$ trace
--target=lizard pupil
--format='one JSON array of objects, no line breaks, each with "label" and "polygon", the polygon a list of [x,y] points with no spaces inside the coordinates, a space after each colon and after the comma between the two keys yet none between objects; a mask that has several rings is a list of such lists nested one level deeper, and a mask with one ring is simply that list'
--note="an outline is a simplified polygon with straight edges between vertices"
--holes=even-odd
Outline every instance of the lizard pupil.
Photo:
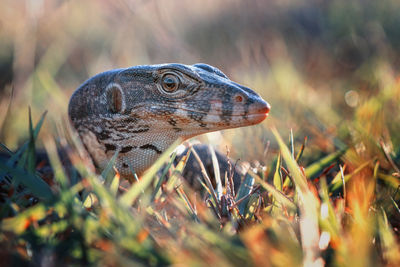
[{"label": "lizard pupil", "polygon": [[176,90],[179,86],[179,82],[178,78],[174,75],[170,74],[168,74],[164,76],[162,80],[162,86],[164,90],[168,92],[172,92]]}]

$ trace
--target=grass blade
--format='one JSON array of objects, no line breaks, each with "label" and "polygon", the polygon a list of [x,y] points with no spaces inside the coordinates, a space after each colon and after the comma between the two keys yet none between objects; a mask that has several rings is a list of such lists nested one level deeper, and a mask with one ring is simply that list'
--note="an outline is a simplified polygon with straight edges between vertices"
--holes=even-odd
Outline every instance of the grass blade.
[{"label": "grass blade", "polygon": [[10,163],[14,164],[17,160],[18,162],[18,166],[22,168],[25,166],[28,156],[29,153],[32,153],[32,149],[31,152],[27,151],[33,140],[33,144],[35,142],[38,136],[40,130],[43,124],[47,111],[44,112],[41,117],[39,121],[36,125],[32,134],[31,129],[31,125],[32,121],[31,120],[30,110],[29,108],[30,130],[30,136],[34,138],[30,138],[30,141],[25,142],[18,150],[9,160],[9,164]]},{"label": "grass blade", "polygon": [[280,191],[279,191],[273,186],[269,184],[263,180],[257,175],[251,172],[248,173],[254,178],[257,183],[261,185],[264,189],[271,193],[274,199],[283,206],[294,213],[297,209],[297,206],[295,205],[291,199],[290,199]]},{"label": "grass blade", "polygon": [[332,180],[330,185],[329,186],[329,191],[332,192],[333,192],[339,189],[343,186],[343,184],[348,182],[352,177],[358,173],[363,169],[368,166],[371,162],[372,161],[367,161],[362,164],[355,170],[350,174],[344,175],[344,182],[340,173]]},{"label": "grass blade", "polygon": [[275,171],[274,173],[273,180],[273,184],[277,190],[282,191],[283,185],[281,169],[281,155],[279,154],[277,158]]},{"label": "grass blade", "polygon": [[31,112],[31,108],[29,106],[29,138],[27,154],[27,168],[28,172],[33,173],[35,172],[36,157],[35,144],[34,130],[33,128]]},{"label": "grass blade", "polygon": [[42,179],[31,173],[29,173],[22,169],[18,167],[11,167],[4,163],[0,162],[0,169],[9,173],[17,182],[26,186],[36,197],[45,201],[49,200],[53,197],[53,193],[47,183],[45,183]]},{"label": "grass blade", "polygon": [[299,161],[301,158],[303,154],[306,144],[308,139],[307,136],[306,136],[303,141],[303,143],[301,147],[299,152],[296,157],[296,162],[300,162]]},{"label": "grass blade", "polygon": [[150,185],[154,178],[157,172],[168,158],[175,148],[182,141],[179,139],[167,149],[157,160],[153,165],[143,176],[140,180],[136,183],[125,193],[119,198],[119,203],[123,205],[131,206],[138,196],[142,192]]},{"label": "grass blade", "polygon": [[161,176],[158,181],[156,186],[154,190],[151,198],[151,202],[155,202],[154,201],[159,190],[166,177],[166,175],[168,171],[171,167],[176,157],[176,152],[173,152],[171,156],[170,160],[166,167],[164,169]]},{"label": "grass blade", "polygon": [[112,182],[115,175],[113,171],[113,168],[119,153],[119,149],[118,151],[117,149],[113,156],[108,163],[106,167],[102,172],[101,175],[105,181],[105,185],[108,186],[110,186]]},{"label": "grass blade", "polygon": [[[245,197],[250,194],[251,190],[252,191],[255,179],[249,174],[246,174],[244,179],[239,188],[238,192],[236,196],[236,201],[237,201]],[[249,201],[249,199],[246,199],[239,204],[238,207],[240,214],[244,215],[245,210]]]},{"label": "grass blade", "polygon": [[205,169],[204,165],[194,148],[192,147],[191,149],[193,154],[198,162],[200,166],[202,174],[207,186],[209,189],[211,193],[211,196],[215,202],[215,203],[218,207],[220,212],[221,212],[219,203],[219,199],[218,199],[212,184],[210,179]]},{"label": "grass blade", "polygon": [[272,131],[278,143],[281,150],[282,156],[288,168],[296,186],[296,191],[298,194],[298,200],[300,212],[300,232],[304,256],[303,262],[304,266],[321,266],[317,263],[320,256],[320,251],[318,246],[319,236],[319,231],[318,201],[308,187],[306,176],[301,171],[297,163],[275,128],[273,128]]},{"label": "grass blade", "polygon": [[337,160],[345,153],[347,149],[343,149],[336,152],[332,153],[308,166],[305,170],[305,175],[310,178],[313,179],[317,177],[324,169],[332,163]]},{"label": "grass blade", "polygon": [[208,147],[210,151],[213,165],[214,174],[216,186],[216,190],[217,198],[220,199],[222,195],[222,184],[221,180],[219,164],[217,158],[214,148],[210,145]]}]

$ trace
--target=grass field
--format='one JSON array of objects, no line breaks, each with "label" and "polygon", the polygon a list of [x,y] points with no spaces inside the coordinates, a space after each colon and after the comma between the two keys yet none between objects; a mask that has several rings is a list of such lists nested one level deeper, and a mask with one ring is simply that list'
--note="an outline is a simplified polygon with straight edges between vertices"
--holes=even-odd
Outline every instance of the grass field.
[{"label": "grass field", "polygon": [[[230,0],[168,1],[164,0],[142,1],[59,1],[53,0],[31,1],[4,0],[0,12],[0,149],[0,157],[0,257],[7,266],[89,266],[157,266],[168,265],[199,266],[400,266],[400,73],[400,4],[397,0],[369,1],[320,1]],[[272,107],[269,117],[259,125],[209,134],[195,138],[225,153],[228,148],[230,157],[252,164],[237,195],[232,194],[229,186],[218,193],[204,182],[209,194],[207,201],[187,186],[181,174],[186,160],[171,166],[173,148],[166,152],[138,182],[127,188],[120,189],[121,178],[112,172],[112,165],[100,174],[96,174],[82,154],[79,142],[71,132],[66,113],[68,100],[73,91],[86,79],[107,69],[166,62],[194,63],[204,62],[219,68],[232,79],[257,91]],[[48,154],[52,168],[43,165],[39,160],[44,150]],[[56,152],[63,147],[71,164]],[[167,171],[170,178],[160,185]]]}]

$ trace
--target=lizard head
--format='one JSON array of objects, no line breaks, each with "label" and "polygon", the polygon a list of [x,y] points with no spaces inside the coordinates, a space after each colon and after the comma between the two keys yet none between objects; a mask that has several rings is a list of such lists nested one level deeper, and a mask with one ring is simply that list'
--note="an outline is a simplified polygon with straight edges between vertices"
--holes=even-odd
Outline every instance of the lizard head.
[{"label": "lizard head", "polygon": [[259,123],[265,119],[270,109],[269,104],[262,99],[256,92],[232,81],[217,68],[204,64],[187,65],[177,64],[163,64],[160,65],[139,66],[105,72],[95,76],[84,83],[72,95],[69,105],[69,115],[72,122],[93,160],[99,167],[103,167],[115,153],[119,151],[116,166],[122,175],[128,175],[132,168],[139,174],[149,167],[165,149],[180,137],[186,139],[203,133],[226,129],[253,125]]}]

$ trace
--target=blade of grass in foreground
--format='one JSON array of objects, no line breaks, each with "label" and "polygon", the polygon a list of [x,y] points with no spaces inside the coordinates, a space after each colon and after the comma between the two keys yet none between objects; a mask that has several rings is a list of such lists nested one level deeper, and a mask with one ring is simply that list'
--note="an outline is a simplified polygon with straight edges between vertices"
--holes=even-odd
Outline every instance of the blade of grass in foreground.
[{"label": "blade of grass in foreground", "polygon": [[0,169],[9,173],[17,182],[22,184],[26,186],[32,193],[36,197],[43,200],[48,201],[53,197],[53,193],[50,188],[48,184],[46,183],[40,178],[33,174],[29,173],[22,169],[17,167],[11,167],[1,162],[0,163]]},{"label": "blade of grass in foreground", "polygon": [[214,148],[210,145],[208,145],[208,148],[211,154],[211,158],[212,160],[214,173],[216,186],[216,190],[217,198],[220,199],[222,195],[222,184],[221,180],[219,164],[217,158]]},{"label": "blade of grass in foreground", "polygon": [[290,211],[295,212],[297,209],[296,205],[285,195],[280,191],[278,190],[273,186],[269,184],[264,181],[257,175],[251,172],[248,174],[252,175],[256,182],[261,185],[264,189],[271,193],[274,199],[275,200]]},{"label": "blade of grass in foreground", "polygon": [[60,184],[61,188],[65,190],[69,190],[69,181],[65,173],[57,151],[57,149],[55,141],[52,137],[48,136],[44,139],[44,145],[50,161],[54,174],[54,179]]},{"label": "blade of grass in foreground", "polygon": [[119,149],[118,151],[117,149],[113,156],[108,163],[106,167],[102,172],[101,175],[105,181],[105,185],[108,186],[110,186],[112,182],[115,175],[114,174],[112,170],[113,167],[115,163],[119,153]]},{"label": "blade of grass in foreground", "polygon": [[129,206],[133,204],[133,203],[142,191],[146,189],[150,184],[154,178],[157,172],[168,158],[178,144],[183,142],[179,139],[173,143],[157,160],[153,165],[143,176],[137,183],[133,184],[131,188],[119,198],[119,203],[123,205]]},{"label": "blade of grass in foreground", "polygon": [[159,190],[166,177],[166,175],[168,171],[171,167],[176,157],[176,152],[172,152],[174,153],[172,154],[168,164],[167,165],[164,169],[161,176],[158,181],[154,191],[153,192],[151,199],[151,202],[155,202],[154,201],[156,197],[157,193]]},{"label": "blade of grass in foreground", "polygon": [[300,162],[299,161],[301,158],[303,154],[304,150],[306,146],[307,140],[308,139],[307,136],[304,139],[304,140],[299,152],[298,153],[296,157],[296,162]]},{"label": "blade of grass in foreground", "polygon": [[281,155],[279,154],[277,158],[275,172],[273,178],[273,184],[277,190],[282,191],[283,186],[281,170]]},{"label": "blade of grass in foreground", "polygon": [[14,155],[13,154],[13,153],[10,149],[9,150],[7,146],[0,142],[0,149],[4,151],[10,156]]},{"label": "blade of grass in foreground", "polygon": [[29,138],[27,154],[27,168],[28,172],[33,173],[35,173],[36,155],[35,146],[35,142],[36,140],[34,136],[34,132],[31,113],[31,109],[29,106]]},{"label": "blade of grass in foreground", "polygon": [[[254,182],[255,179],[249,174],[246,174],[244,179],[240,186],[236,197],[236,201],[237,201],[249,195],[253,188]],[[241,202],[238,206],[239,211],[241,215],[243,215],[247,206],[249,199],[245,199],[247,200]]]},{"label": "blade of grass in foreground", "polygon": [[27,228],[31,223],[42,219],[46,216],[46,207],[44,203],[40,203],[20,213],[16,216],[15,217],[7,218],[3,220],[1,226],[2,230],[7,231],[11,231],[15,233],[16,234],[22,234]]},{"label": "blade of grass in foreground", "polygon": [[366,167],[371,163],[371,161],[367,161],[362,164],[350,174],[345,175],[344,178],[344,182],[342,180],[341,177],[340,173],[332,180],[330,185],[329,186],[329,192],[333,192],[339,189],[343,186],[343,183],[346,182],[348,182],[351,178],[362,170]]},{"label": "blade of grass in foreground", "polygon": [[304,254],[303,262],[304,266],[323,266],[323,261],[320,257],[320,251],[318,245],[319,240],[318,207],[318,201],[308,187],[307,180],[303,173],[302,173],[293,156],[286,145],[284,143],[281,137],[274,127],[272,131],[278,143],[281,150],[282,156],[286,163],[294,182],[299,196],[300,222],[300,233],[302,242],[302,246]]},{"label": "blade of grass in foreground", "polygon": [[181,186],[178,186],[176,189],[177,192],[180,197],[183,201],[189,213],[193,219],[194,221],[199,222],[201,222],[200,221],[197,215],[195,208],[191,203],[189,199],[183,190]]},{"label": "blade of grass in foreground", "polygon": [[324,168],[328,166],[332,163],[337,160],[345,153],[347,149],[343,149],[336,152],[332,153],[308,166],[305,170],[306,177],[310,178],[311,179],[315,178],[322,172]]},{"label": "blade of grass in foreground", "polygon": [[211,182],[211,181],[206,171],[203,163],[199,156],[193,147],[191,149],[193,154],[198,162],[200,166],[202,175],[204,180],[205,181],[208,188],[211,193],[212,198],[214,201],[219,210],[220,213],[221,211],[219,203],[219,200]]},{"label": "blade of grass in foreground", "polygon": [[[25,167],[25,164],[27,160],[29,153],[27,150],[29,146],[32,141],[35,142],[38,136],[40,130],[44,121],[47,111],[45,111],[42,115],[39,121],[36,125],[33,131],[31,131],[31,126],[30,129],[31,141],[26,141],[18,150],[9,160],[8,162],[13,165],[17,160],[18,162],[18,166],[22,168],[23,167]],[[31,120],[30,122],[30,127],[31,125]]]},{"label": "blade of grass in foreground", "polygon": [[388,221],[387,216],[382,207],[381,210],[381,214],[378,215],[377,222],[379,226],[378,228],[382,246],[382,251],[384,259],[390,264],[387,265],[394,264],[391,266],[395,266],[397,262],[398,264],[400,261],[400,247],[398,243],[396,241],[396,236],[393,231]]}]

